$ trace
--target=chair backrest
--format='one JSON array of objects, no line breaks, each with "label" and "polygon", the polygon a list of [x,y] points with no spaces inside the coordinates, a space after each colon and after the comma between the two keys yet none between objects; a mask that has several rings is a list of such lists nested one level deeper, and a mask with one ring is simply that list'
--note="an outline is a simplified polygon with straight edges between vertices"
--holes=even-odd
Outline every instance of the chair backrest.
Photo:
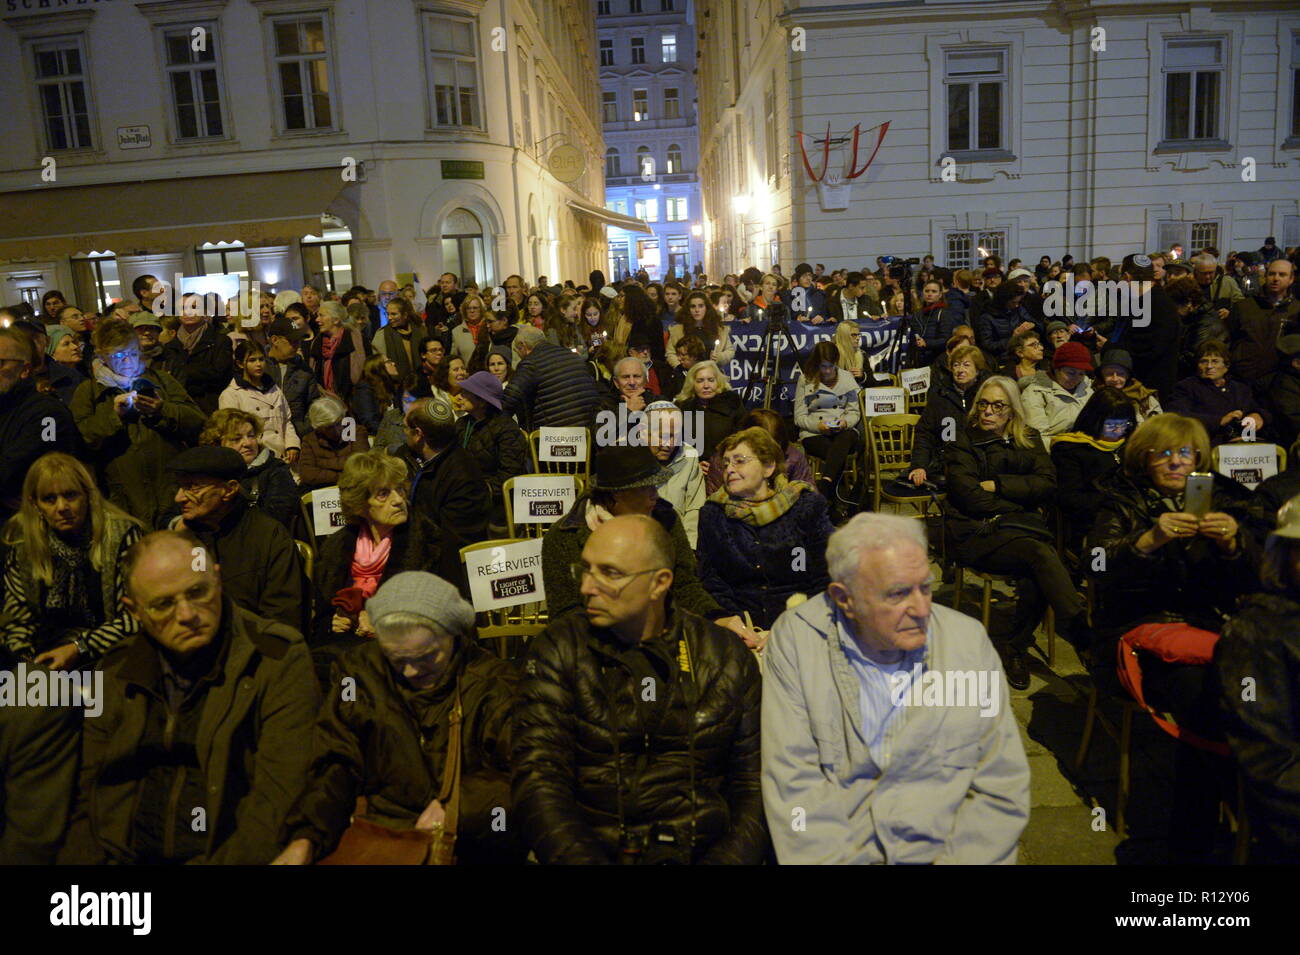
[{"label": "chair backrest", "polygon": [[[886,414],[906,412],[906,391],[900,387],[872,387],[860,389],[858,393],[859,409],[862,420]],[[897,410],[892,413],[885,406]]]},{"label": "chair backrest", "polygon": [[549,432],[577,432],[579,429],[555,429],[547,428],[529,432],[529,444],[535,473],[550,474],[571,474],[580,475],[585,483],[590,474],[590,463],[592,455],[592,433],[590,428],[581,429],[585,434],[585,441],[582,445],[586,452],[581,457],[570,460],[545,460],[541,459],[540,442],[544,431]]},{"label": "chair backrest", "polygon": [[921,417],[915,414],[884,414],[867,419],[867,441],[875,473],[900,470],[907,466],[911,458],[915,429]]},{"label": "chair backrest", "polygon": [[542,537],[550,526],[567,512],[569,504],[561,506],[559,512],[541,521],[534,520],[530,521],[522,520],[523,515],[517,515],[514,506],[514,489],[522,480],[530,478],[567,478],[573,487],[572,497],[568,499],[570,503],[582,493],[582,480],[580,476],[571,474],[538,473],[527,475],[519,475],[509,478],[503,483],[502,492],[505,516],[511,537],[516,539],[537,538]]},{"label": "chair backrest", "polygon": [[305,526],[314,541],[343,529],[346,524],[338,504],[339,487],[335,485],[306,492],[301,497]]},{"label": "chair backrest", "polygon": [[[478,612],[476,624],[479,639],[489,640],[513,637],[530,637],[542,631],[548,623],[545,602],[538,601],[510,607]],[[467,555],[472,552],[525,542],[526,538],[505,538],[480,542],[462,547],[459,552],[462,566],[467,567]]]},{"label": "chair backrest", "polygon": [[1286,469],[1287,455],[1283,448],[1274,444],[1251,442],[1234,442],[1214,447],[1211,452],[1211,466],[1213,470],[1240,483],[1244,486],[1253,490],[1264,480]]},{"label": "chair backrest", "polygon": [[928,401],[929,390],[932,378],[932,369],[928,366],[920,368],[905,370],[899,375],[899,383],[906,393],[907,413],[919,413],[923,411]]}]

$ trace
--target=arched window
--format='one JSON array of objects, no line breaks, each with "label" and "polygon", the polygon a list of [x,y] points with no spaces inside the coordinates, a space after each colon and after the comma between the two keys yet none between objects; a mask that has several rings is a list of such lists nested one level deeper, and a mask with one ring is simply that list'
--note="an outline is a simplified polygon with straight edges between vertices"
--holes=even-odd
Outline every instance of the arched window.
[{"label": "arched window", "polygon": [[637,174],[644,179],[649,179],[655,176],[654,159],[648,147],[643,145],[637,148]]},{"label": "arched window", "polygon": [[478,282],[486,277],[487,271],[484,253],[484,242],[482,225],[474,214],[463,208],[456,208],[446,216],[441,231],[443,271],[457,274],[462,285],[471,282]]},{"label": "arched window", "polygon": [[668,147],[667,154],[667,165],[666,170],[669,174],[682,172],[683,167],[682,158],[682,151],[680,145],[676,144],[672,144]]},{"label": "arched window", "polygon": [[605,158],[605,174],[607,178],[612,178],[621,176],[621,169],[620,156],[617,149],[612,147],[607,150]]}]

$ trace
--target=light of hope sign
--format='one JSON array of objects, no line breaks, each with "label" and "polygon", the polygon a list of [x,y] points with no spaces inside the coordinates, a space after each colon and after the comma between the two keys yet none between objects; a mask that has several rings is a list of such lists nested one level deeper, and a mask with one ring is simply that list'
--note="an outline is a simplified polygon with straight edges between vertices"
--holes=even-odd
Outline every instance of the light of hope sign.
[{"label": "light of hope sign", "polygon": [[524,475],[513,478],[511,498],[511,515],[513,524],[549,524],[564,516],[577,498],[574,475]]},{"label": "light of hope sign", "polygon": [[1219,472],[1252,490],[1265,480],[1278,473],[1278,463],[1277,446],[1272,444],[1260,444],[1247,442],[1221,445],[1217,448]]},{"label": "light of hope sign", "polygon": [[903,388],[887,387],[880,388],[867,388],[862,390],[864,414],[868,417],[887,414],[900,414],[906,411],[906,395]]},{"label": "light of hope sign", "polygon": [[534,539],[470,551],[465,554],[472,603],[476,611],[481,612],[543,601],[545,597],[542,570],[542,539]]},{"label": "light of hope sign", "polygon": [[580,427],[543,427],[539,431],[538,461],[561,462],[583,462],[587,460],[588,451],[587,444],[587,429]]},{"label": "light of hope sign", "polygon": [[931,386],[931,370],[929,366],[919,368],[903,370],[900,375],[900,381],[903,388],[910,396],[925,394]]},{"label": "light of hope sign", "polygon": [[319,537],[332,534],[342,529],[346,523],[340,507],[339,487],[334,486],[311,491],[310,508],[314,534]]}]

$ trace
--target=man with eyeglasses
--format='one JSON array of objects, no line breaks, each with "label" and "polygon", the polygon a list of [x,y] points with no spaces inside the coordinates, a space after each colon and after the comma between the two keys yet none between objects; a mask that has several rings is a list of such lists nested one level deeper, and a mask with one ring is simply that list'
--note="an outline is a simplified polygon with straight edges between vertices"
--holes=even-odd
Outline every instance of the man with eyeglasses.
[{"label": "man with eyeglasses", "polygon": [[863,513],[831,536],[826,554],[831,581],[825,592],[778,617],[766,654],[762,711],[763,798],[778,861],[783,864],[1013,864],[1029,810],[1029,769],[996,650],[978,620],[932,602],[932,576],[923,524],[899,515]]},{"label": "man with eyeglasses", "polygon": [[49,452],[59,451],[77,456],[81,451],[81,441],[70,411],[55,393],[39,391],[31,375],[37,360],[32,340],[18,327],[0,327],[0,523],[18,511],[24,477],[29,467],[36,459]]},{"label": "man with eyeglasses", "polygon": [[675,553],[667,532],[651,516],[623,515],[606,520],[591,534],[571,570],[583,596],[583,611],[561,616],[529,644],[513,725],[513,799],[525,839],[543,864],[757,864],[767,848],[759,786],[759,729],[760,677],[753,655],[729,632],[671,603]]},{"label": "man with eyeglasses", "polygon": [[125,555],[126,607],[141,623],[142,636],[120,646],[101,660],[103,713],[84,722],[81,780],[69,836],[59,861],[74,864],[265,864],[275,856],[283,820],[305,782],[310,751],[302,742],[309,738],[320,694],[306,645],[297,630],[249,613],[224,594],[218,561],[193,534],[161,530],[143,537]]},{"label": "man with eyeglasses", "polygon": [[250,505],[241,492],[240,479],[247,469],[242,455],[228,447],[202,446],[181,452],[167,466],[177,477],[178,488],[175,499],[181,513],[167,524],[172,530],[186,529],[202,541],[220,566],[223,589],[234,602],[254,613],[296,629],[304,627],[305,601],[302,568],[297,548],[282,524]]}]

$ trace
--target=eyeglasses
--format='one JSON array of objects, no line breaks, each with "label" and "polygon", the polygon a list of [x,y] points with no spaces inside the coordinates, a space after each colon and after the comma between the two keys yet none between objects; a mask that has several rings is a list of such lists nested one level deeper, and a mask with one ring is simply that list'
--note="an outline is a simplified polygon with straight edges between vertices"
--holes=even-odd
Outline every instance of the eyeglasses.
[{"label": "eyeglasses", "polygon": [[724,468],[733,467],[741,467],[756,459],[754,456],[739,455],[728,458],[723,458],[721,462]]},{"label": "eyeglasses", "polygon": [[975,407],[977,411],[992,410],[994,413],[999,414],[1006,412],[1010,406],[1008,403],[1000,401],[992,401],[981,399],[975,402]]},{"label": "eyeglasses", "polygon": [[1175,450],[1169,449],[1162,450],[1150,449],[1146,452],[1149,460],[1158,465],[1169,465],[1175,456],[1184,461],[1199,462],[1200,453],[1197,449],[1184,446]]},{"label": "eyeglasses", "polygon": [[613,568],[603,571],[598,571],[580,562],[570,564],[570,572],[575,583],[581,587],[586,577],[590,575],[599,589],[607,595],[613,597],[618,597],[634,578],[647,574],[654,573],[664,568],[652,568],[632,573],[625,573]]},{"label": "eyeglasses", "polygon": [[139,351],[135,348],[130,350],[113,352],[104,354],[103,357],[113,361],[119,361],[129,357],[135,357],[139,355]]},{"label": "eyeglasses", "polygon": [[207,580],[189,587],[181,595],[160,598],[142,606],[145,613],[157,622],[168,620],[176,614],[182,600],[188,603],[191,607],[206,603],[212,599],[216,592],[216,584],[211,580]]}]

